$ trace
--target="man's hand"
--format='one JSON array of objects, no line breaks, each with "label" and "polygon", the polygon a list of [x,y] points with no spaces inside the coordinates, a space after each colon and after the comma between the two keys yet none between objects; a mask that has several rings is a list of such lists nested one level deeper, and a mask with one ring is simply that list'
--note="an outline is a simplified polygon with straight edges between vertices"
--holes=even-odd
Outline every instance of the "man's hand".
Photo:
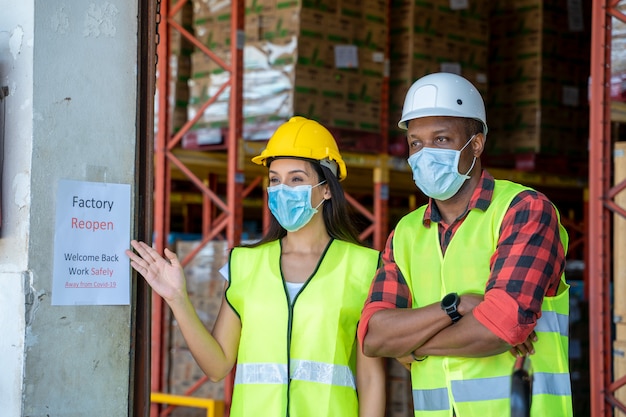
[{"label": "man's hand", "polygon": [[411,363],[415,360],[413,360],[412,356],[409,355],[407,356],[396,358],[396,359],[401,365],[409,371],[411,370]]},{"label": "man's hand", "polygon": [[514,346],[510,349],[510,353],[515,357],[529,355],[534,354],[535,352],[533,344],[535,342],[538,340],[535,331],[532,331],[526,340],[526,341],[521,344]]},{"label": "man's hand", "polygon": [[473,310],[479,303],[483,301],[484,296],[481,294],[476,294],[469,293],[460,295],[460,301],[459,305],[457,309],[459,313],[464,316]]}]

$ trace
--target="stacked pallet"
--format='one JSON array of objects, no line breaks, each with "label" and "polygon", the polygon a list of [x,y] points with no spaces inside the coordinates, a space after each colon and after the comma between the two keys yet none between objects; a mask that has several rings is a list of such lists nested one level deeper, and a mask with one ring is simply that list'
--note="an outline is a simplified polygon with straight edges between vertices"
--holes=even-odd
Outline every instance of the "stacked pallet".
[{"label": "stacked pallet", "polygon": [[388,358],[386,361],[386,404],[385,417],[410,417],[414,415],[413,408],[412,387],[410,377],[410,371],[403,366],[400,362],[395,359]]},{"label": "stacked pallet", "polygon": [[[245,17],[245,28],[243,90],[244,140],[267,139],[278,125],[294,115],[310,117],[330,128],[379,133],[382,110],[381,100],[385,66],[385,48],[387,40],[387,15],[388,5],[386,0],[296,1],[279,1],[260,0],[247,2]],[[225,1],[194,0],[194,30],[197,38],[227,63],[230,59],[230,3]],[[199,49],[192,56],[188,119],[196,117],[202,105],[228,81],[230,74]],[[220,129],[228,125],[228,89],[201,114],[192,134],[196,138],[186,142],[198,145],[215,143],[221,140]]]},{"label": "stacked pallet", "polygon": [[[197,312],[200,319],[207,329],[212,330],[219,311],[223,295],[225,280],[219,272],[220,268],[226,264],[228,260],[227,241],[211,241],[201,249],[198,253],[184,268],[189,296],[192,303]],[[195,386],[197,382],[204,378],[204,374],[195,361],[189,350],[175,319],[171,316],[171,323],[169,329],[169,348],[167,354],[167,372],[166,376],[168,392],[182,396]],[[214,382],[206,381],[189,395],[194,397],[224,400],[224,382]],[[181,262],[189,254],[197,248],[200,242],[196,241],[179,240],[175,244],[175,250]],[[206,410],[195,408],[178,408],[170,415],[174,417],[198,417],[206,415]]]},{"label": "stacked pallet", "polygon": [[391,4],[390,51],[389,106],[390,149],[389,153],[399,156],[407,156],[404,134],[397,128],[396,123],[401,117],[405,94],[412,83],[419,78],[430,73],[443,71],[455,73],[463,76],[472,82],[486,99],[488,80],[488,44],[489,38],[488,21],[491,2],[474,0],[466,1],[434,0],[419,1],[409,0],[392,0]]},{"label": "stacked pallet", "polygon": [[546,0],[503,0],[494,3],[490,24],[488,119],[491,133],[488,142],[490,152],[506,154],[530,152],[540,154],[578,156],[586,153],[588,141],[588,98],[586,94],[589,74],[590,37],[590,1]]}]

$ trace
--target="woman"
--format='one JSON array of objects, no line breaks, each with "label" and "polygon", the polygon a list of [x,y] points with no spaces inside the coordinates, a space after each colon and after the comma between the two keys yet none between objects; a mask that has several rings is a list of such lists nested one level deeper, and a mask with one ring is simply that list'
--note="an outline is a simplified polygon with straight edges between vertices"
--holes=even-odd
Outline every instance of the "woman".
[{"label": "woman", "polygon": [[228,265],[228,288],[212,333],[207,331],[199,319],[187,295],[182,268],[175,254],[165,248],[165,259],[143,242],[130,242],[137,253],[127,250],[132,266],[170,306],[185,339],[198,364],[211,380],[218,381],[225,377],[237,363],[230,416],[351,417],[383,417],[385,404],[385,375],[382,359],[365,357],[357,344],[356,329],[362,307],[379,262],[379,252],[358,245],[358,236],[348,214],[347,203],[339,182],[346,177],[346,167],[331,133],[318,123],[302,117],[294,117],[278,128],[261,154],[252,159],[254,163],[267,166],[269,174],[268,205],[273,216],[266,236],[257,244],[232,249]]}]

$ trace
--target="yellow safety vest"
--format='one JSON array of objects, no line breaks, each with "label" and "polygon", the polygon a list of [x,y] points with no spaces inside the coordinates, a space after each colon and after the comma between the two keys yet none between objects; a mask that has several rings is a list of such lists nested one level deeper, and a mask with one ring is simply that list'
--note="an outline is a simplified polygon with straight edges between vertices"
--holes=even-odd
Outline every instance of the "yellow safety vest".
[{"label": "yellow safety vest", "polygon": [[[437,224],[427,228],[422,225],[425,206],[406,216],[399,222],[395,230],[393,245],[395,259],[411,290],[414,309],[440,301],[448,292],[484,294],[490,271],[490,260],[496,248],[503,218],[514,197],[527,188],[508,181],[496,180],[492,203],[486,211],[475,209],[471,210],[451,241],[443,257],[440,247]],[[510,416],[511,376],[515,359],[509,352],[483,358],[445,357],[431,356],[421,362],[413,362],[411,370],[415,417],[450,417],[454,408],[457,417]],[[539,340],[534,344],[535,354],[531,356],[533,382],[531,416],[572,416],[571,389],[568,361],[568,344],[569,286],[562,275],[559,293],[554,297],[545,297],[542,306],[542,314],[535,328]],[[559,224],[561,241],[566,252],[568,240],[564,227]]]},{"label": "yellow safety vest", "polygon": [[242,326],[230,416],[235,417],[276,417],[280,416],[301,417],[358,417],[358,403],[355,380],[357,343],[356,334],[357,324],[379,261],[379,251],[334,239],[329,245],[316,270],[303,287],[291,305],[281,272],[281,245],[278,240],[255,248],[234,248],[230,258],[230,285],[226,293],[226,299],[241,320]]}]

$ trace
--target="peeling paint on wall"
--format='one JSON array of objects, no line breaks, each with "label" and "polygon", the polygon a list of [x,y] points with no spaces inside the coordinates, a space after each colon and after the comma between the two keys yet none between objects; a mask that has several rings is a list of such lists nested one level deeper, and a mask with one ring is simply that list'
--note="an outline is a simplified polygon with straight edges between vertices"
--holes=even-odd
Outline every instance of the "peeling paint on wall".
[{"label": "peeling paint on wall", "polygon": [[17,59],[22,47],[23,40],[24,34],[23,28],[21,26],[17,26],[11,33],[9,41],[9,46],[10,52],[14,59]]},{"label": "peeling paint on wall", "polygon": [[26,239],[25,244],[28,240],[30,223],[27,218],[22,216],[27,216],[27,210],[29,210],[31,198],[30,191],[30,173],[22,172],[15,175],[12,182],[13,202],[17,208],[15,212],[23,221],[16,222],[15,227],[15,232],[18,236],[22,236]]},{"label": "peeling paint on wall", "polygon": [[[33,281],[33,276],[31,271],[25,271],[24,274],[25,305],[25,316],[26,326],[30,327],[39,308],[42,294],[38,294],[34,286]],[[37,339],[38,338],[34,337],[30,340],[26,342],[30,343],[32,342],[36,343]]]},{"label": "peeling paint on wall", "polygon": [[119,13],[118,9],[112,4],[105,1],[102,5],[90,4],[85,20],[84,36],[91,36],[98,37],[102,35],[112,37],[116,34],[115,18]]},{"label": "peeling paint on wall", "polygon": [[27,206],[29,201],[29,183],[30,179],[29,174],[25,173],[20,173],[15,176],[13,180],[12,187],[14,194],[14,202],[18,207],[20,209]]},{"label": "peeling paint on wall", "polygon": [[59,10],[51,16],[51,25],[52,31],[56,32],[60,34],[68,34],[70,25],[69,22],[69,16],[62,7],[60,10]]}]

